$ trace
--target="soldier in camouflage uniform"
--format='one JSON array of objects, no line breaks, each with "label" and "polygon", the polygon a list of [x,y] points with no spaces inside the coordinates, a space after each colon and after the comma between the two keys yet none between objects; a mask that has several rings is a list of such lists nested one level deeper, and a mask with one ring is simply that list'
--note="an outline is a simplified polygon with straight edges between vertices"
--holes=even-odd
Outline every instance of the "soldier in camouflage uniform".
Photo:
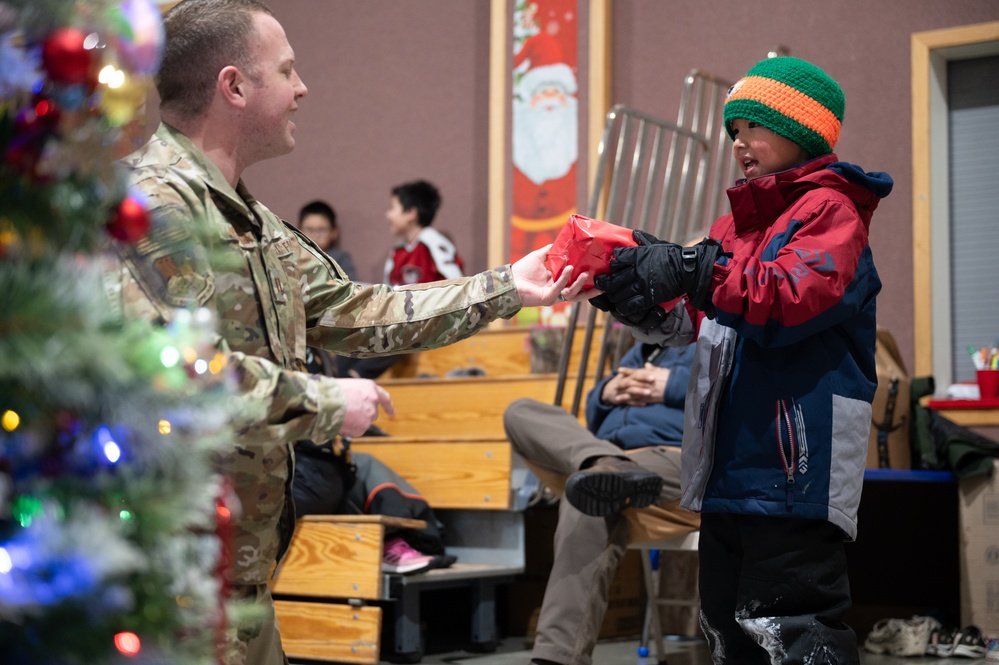
[{"label": "soldier in camouflage uniform", "polygon": [[255,200],[240,180],[241,171],[255,162],[289,152],[294,146],[292,114],[307,91],[294,69],[294,54],[279,23],[266,7],[252,0],[184,0],[166,15],[166,50],[158,81],[163,122],[145,147],[125,159],[132,188],[143,192],[153,219],[152,229],[140,243],[119,247],[121,260],[109,273],[109,284],[126,316],[169,321],[174,308],[204,306],[218,314],[220,341],[236,369],[245,407],[239,417],[236,446],[221,461],[221,469],[232,477],[243,510],[233,526],[229,580],[234,598],[255,599],[267,615],[246,625],[230,626],[225,647],[229,664],[270,665],[285,662],[266,581],[289,541],[294,522],[289,494],[294,462],[292,442],[299,439],[321,441],[362,434],[377,417],[380,406],[392,415],[391,399],[383,389],[366,379],[337,379],[305,373],[306,344],[341,354],[361,357],[434,348],[468,337],[494,319],[510,317],[522,307],[551,304],[558,299],[580,300],[593,294],[581,291],[585,273],[568,287],[570,268],[555,282],[543,264],[546,247],[515,263],[466,278],[395,289],[354,284],[320,248]]}]

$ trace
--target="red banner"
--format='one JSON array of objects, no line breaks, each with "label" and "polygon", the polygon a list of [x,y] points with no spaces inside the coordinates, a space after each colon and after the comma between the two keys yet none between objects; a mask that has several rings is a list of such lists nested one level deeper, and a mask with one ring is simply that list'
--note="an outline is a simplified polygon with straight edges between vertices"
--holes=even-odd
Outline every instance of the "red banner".
[{"label": "red banner", "polygon": [[513,97],[512,101],[513,209],[511,224],[511,258],[515,260],[530,251],[551,241],[575,209],[576,197],[576,165],[578,157],[577,40],[576,0],[537,0],[533,2],[518,2],[514,15]]},{"label": "red banner", "polygon": [[515,261],[529,252],[552,242],[571,214],[576,211],[579,113],[577,95],[577,25],[576,0],[517,0],[513,18],[512,155],[512,214],[510,222],[510,260]]}]

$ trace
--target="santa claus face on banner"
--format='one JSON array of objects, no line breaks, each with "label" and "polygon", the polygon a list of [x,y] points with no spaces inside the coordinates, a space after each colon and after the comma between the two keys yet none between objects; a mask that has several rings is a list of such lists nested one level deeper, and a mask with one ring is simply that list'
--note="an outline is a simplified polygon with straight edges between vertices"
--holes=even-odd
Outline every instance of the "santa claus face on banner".
[{"label": "santa claus face on banner", "polygon": [[565,176],[578,159],[578,103],[575,97],[576,83],[572,70],[564,63],[531,68],[520,80],[513,105],[513,135],[512,158],[514,166],[537,185]]}]

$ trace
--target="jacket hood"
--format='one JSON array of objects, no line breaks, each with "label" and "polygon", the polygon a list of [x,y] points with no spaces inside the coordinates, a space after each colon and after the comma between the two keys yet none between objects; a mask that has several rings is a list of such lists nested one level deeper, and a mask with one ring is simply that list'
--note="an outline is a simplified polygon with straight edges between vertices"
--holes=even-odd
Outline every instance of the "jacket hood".
[{"label": "jacket hood", "polygon": [[835,154],[827,154],[808,161],[790,169],[749,180],[740,180],[727,191],[735,218],[736,226],[744,229],[755,225],[768,226],[793,203],[809,191],[824,187],[840,192],[853,202],[866,226],[881,199],[889,195],[893,187],[893,180],[889,174],[881,172],[866,172],[857,165],[839,161]]}]

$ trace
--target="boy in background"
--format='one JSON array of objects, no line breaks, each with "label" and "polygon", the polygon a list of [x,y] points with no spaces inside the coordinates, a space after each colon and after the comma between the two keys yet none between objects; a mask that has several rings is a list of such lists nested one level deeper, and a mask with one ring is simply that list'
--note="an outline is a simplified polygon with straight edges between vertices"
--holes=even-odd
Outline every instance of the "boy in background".
[{"label": "boy in background", "polygon": [[[728,191],[732,213],[717,219],[703,243],[687,249],[636,231],[637,247],[616,250],[609,272],[595,281],[604,294],[590,301],[632,326],[642,340],[675,344],[689,342],[692,322],[697,340],[686,404],[682,451],[682,507],[701,513],[699,588],[702,606],[701,622],[715,663],[859,663],[856,634],[842,620],[851,603],[844,542],[855,538],[876,378],[874,355],[876,331],[875,299],[881,287],[868,242],[869,223],[879,201],[891,192],[892,178],[839,161],[832,152],[839,135],[846,100],[838,84],[818,67],[797,58],[779,57],[759,62],[729,91],[723,117],[733,143],[733,156],[745,177]],[[684,296],[669,312],[658,305]]]},{"label": "boy in background", "polygon": [[[397,287],[463,277],[463,265],[455,247],[449,239],[431,226],[441,203],[441,197],[437,188],[427,181],[419,180],[395,186],[391,191],[391,203],[386,215],[395,243],[384,267],[384,283]],[[401,356],[388,356],[365,358],[341,357],[337,357],[337,375],[343,377],[376,379],[401,360]]]},{"label": "boy in background", "polygon": [[463,276],[463,264],[452,241],[431,226],[441,203],[441,197],[437,188],[427,181],[419,180],[395,186],[391,192],[391,203],[386,215],[395,243],[384,269],[385,283],[395,286],[423,283]]},{"label": "boy in background", "polygon": [[301,208],[298,220],[298,228],[313,241],[331,258],[343,269],[349,280],[357,281],[356,269],[351,255],[339,246],[340,238],[340,230],[337,224],[337,218],[335,210],[327,202],[320,200],[314,200]]}]

